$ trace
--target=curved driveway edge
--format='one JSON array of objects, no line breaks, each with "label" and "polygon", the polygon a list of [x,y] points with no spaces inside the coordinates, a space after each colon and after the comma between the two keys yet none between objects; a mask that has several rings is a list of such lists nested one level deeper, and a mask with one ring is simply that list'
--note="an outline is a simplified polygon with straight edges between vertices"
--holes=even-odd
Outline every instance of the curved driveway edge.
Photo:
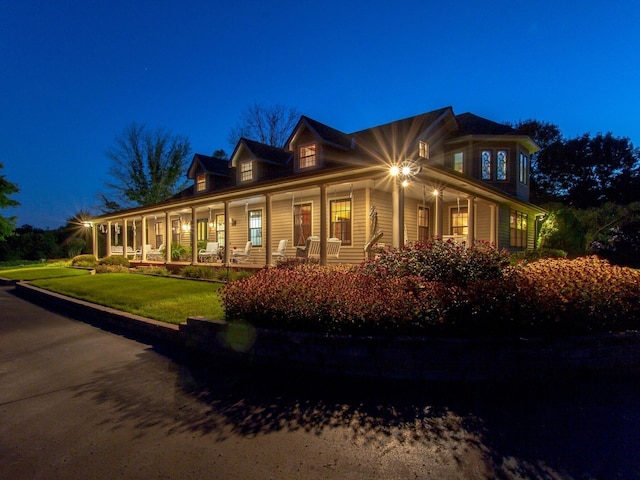
[{"label": "curved driveway edge", "polygon": [[152,342],[161,342],[176,345],[180,345],[179,326],[127,313],[108,307],[95,304],[63,295],[33,286],[26,282],[19,282],[15,284],[15,293],[23,298],[40,304],[48,308],[63,312],[79,320],[120,333],[125,332],[138,337],[147,339]]},{"label": "curved driveway edge", "polygon": [[476,339],[417,337],[384,337],[320,334],[259,329],[247,325],[195,317],[178,326],[133,315],[50,292],[22,282],[16,285],[16,293],[25,298],[65,312],[83,321],[120,332],[124,331],[150,341],[173,345],[192,352],[263,367],[286,368],[324,374],[397,379],[452,381],[479,381],[540,380],[580,375],[616,375],[640,372],[640,332],[632,331],[613,334],[560,338],[494,338]]}]

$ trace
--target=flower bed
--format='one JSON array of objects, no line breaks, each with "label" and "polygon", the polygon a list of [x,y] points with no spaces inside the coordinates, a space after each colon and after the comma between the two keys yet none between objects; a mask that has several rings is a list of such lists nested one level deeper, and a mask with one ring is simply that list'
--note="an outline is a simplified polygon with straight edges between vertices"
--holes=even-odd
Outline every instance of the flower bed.
[{"label": "flower bed", "polygon": [[639,328],[640,322],[640,272],[632,269],[612,266],[594,256],[572,260],[551,258],[510,268],[507,254],[482,244],[468,249],[450,242],[432,242],[386,252],[377,260],[367,261],[359,267],[324,267],[308,264],[288,265],[261,271],[249,278],[229,284],[224,291],[227,320],[243,319],[258,327],[300,331],[370,335],[513,336],[583,334]]}]

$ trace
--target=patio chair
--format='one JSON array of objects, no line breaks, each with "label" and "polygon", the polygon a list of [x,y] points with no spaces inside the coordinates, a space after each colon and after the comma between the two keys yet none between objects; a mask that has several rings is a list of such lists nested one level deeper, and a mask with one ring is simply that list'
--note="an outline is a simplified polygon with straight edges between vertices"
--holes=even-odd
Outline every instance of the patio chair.
[{"label": "patio chair", "polygon": [[298,246],[296,252],[296,256],[304,258],[318,257],[320,250],[320,238],[317,236],[310,236],[306,239],[305,246]]},{"label": "patio chair", "polygon": [[205,249],[200,249],[198,253],[198,258],[199,262],[213,262],[215,257],[217,259],[219,252],[219,242],[208,242]]},{"label": "patio chair", "polygon": [[284,240],[280,240],[278,246],[277,250],[272,252],[272,257],[278,259],[286,258],[286,249],[288,241],[287,239],[282,239]]},{"label": "patio chair", "polygon": [[[141,260],[142,258],[142,251],[141,249],[137,249],[135,252],[135,259]],[[146,244],[144,247],[144,251],[148,254],[151,250],[151,246],[150,244]]]},{"label": "patio chair", "polygon": [[163,259],[163,254],[164,244],[162,244],[157,248],[151,248],[147,253],[147,259],[152,260],[158,261]]},{"label": "patio chair", "polygon": [[333,256],[338,259],[340,249],[341,247],[341,240],[337,238],[329,238],[327,244],[327,257],[332,256]]},{"label": "patio chair", "polygon": [[245,250],[234,251],[232,259],[234,263],[243,263],[248,261],[250,256],[252,246],[252,242],[248,241],[245,246]]}]

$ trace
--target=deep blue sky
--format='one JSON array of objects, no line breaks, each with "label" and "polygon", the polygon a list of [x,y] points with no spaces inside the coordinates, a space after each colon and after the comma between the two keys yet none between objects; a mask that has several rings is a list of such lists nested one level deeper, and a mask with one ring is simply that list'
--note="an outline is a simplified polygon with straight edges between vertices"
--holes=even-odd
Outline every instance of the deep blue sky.
[{"label": "deep blue sky", "polygon": [[640,2],[612,0],[598,2],[570,1],[482,1],[376,0],[272,1],[0,0],[0,162],[6,166],[0,173],[19,185],[21,208],[1,211],[3,216],[16,215],[18,226],[28,224],[42,228],[56,228],[81,209],[97,209],[110,166],[105,154],[118,134],[133,121],[190,137],[194,152],[209,154],[220,148],[233,151],[226,138],[244,110],[253,103],[282,104],[347,133],[449,105],[458,113],[471,112],[502,123],[532,118],[557,124],[566,137],[609,131],[640,145]]}]

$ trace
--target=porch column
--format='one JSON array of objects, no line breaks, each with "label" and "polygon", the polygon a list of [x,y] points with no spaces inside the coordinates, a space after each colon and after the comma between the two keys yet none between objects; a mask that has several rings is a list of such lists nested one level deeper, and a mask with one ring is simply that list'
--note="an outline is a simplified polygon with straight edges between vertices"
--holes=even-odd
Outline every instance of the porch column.
[{"label": "porch column", "polygon": [[170,213],[169,211],[165,211],[165,237],[164,241],[165,247],[165,263],[169,263],[172,261],[171,254],[172,232]]},{"label": "porch column", "polygon": [[128,241],[127,228],[127,218],[123,219],[123,243],[122,241],[123,249],[123,256],[128,259],[127,254]]},{"label": "porch column", "polygon": [[194,205],[191,209],[191,227],[190,231],[191,237],[192,258],[191,262],[193,265],[197,264],[198,256],[198,240],[197,235],[198,237],[197,226],[197,213],[196,208]]},{"label": "porch column", "polygon": [[434,191],[434,236],[442,240],[443,234],[443,208],[442,201],[443,189],[438,189],[440,190]]},{"label": "porch column", "polygon": [[394,184],[392,190],[392,248],[400,248],[401,238],[403,231],[401,234],[400,217],[399,213],[400,211],[400,193],[397,187],[397,181],[393,180]]},{"label": "porch column", "polygon": [[146,248],[146,241],[147,237],[146,232],[146,221],[147,217],[146,216],[142,216],[141,223],[141,235],[140,244],[141,254],[140,261],[145,262],[147,253]]},{"label": "porch column", "polygon": [[266,236],[266,265],[272,265],[272,231],[271,227],[272,221],[271,222],[272,212],[272,194],[265,194],[265,214]]},{"label": "porch column", "polygon": [[320,260],[320,265],[327,265],[327,249],[328,227],[327,222],[329,219],[327,192],[327,188],[324,184],[320,186]]},{"label": "porch column", "polygon": [[111,229],[112,225],[110,220],[107,222],[106,243],[106,257],[111,256],[111,244],[112,240],[111,237]]},{"label": "porch column", "polygon": [[95,257],[98,258],[98,247],[99,245],[97,231],[97,227],[95,223],[91,223],[91,227],[92,245],[92,252]]},{"label": "porch column", "polygon": [[471,195],[467,195],[467,225],[468,229],[467,240],[467,246],[472,246],[475,241],[475,197]]},{"label": "porch column", "polygon": [[496,238],[496,204],[489,204],[490,214],[490,219],[489,240],[490,244],[497,247]]},{"label": "porch column", "polygon": [[230,244],[230,202],[227,200],[225,200],[224,205],[224,219],[225,229],[224,236],[225,240],[224,249],[224,265],[228,267],[230,263],[231,258],[231,254],[229,246]]}]

